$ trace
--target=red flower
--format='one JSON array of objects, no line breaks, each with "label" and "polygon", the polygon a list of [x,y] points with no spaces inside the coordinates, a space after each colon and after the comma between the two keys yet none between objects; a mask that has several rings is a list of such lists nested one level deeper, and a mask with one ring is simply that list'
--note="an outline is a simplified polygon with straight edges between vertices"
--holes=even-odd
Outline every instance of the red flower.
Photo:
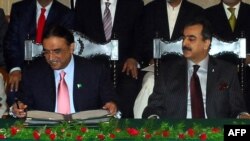
[{"label": "red flower", "polygon": [[153,136],[151,134],[147,133],[145,136],[146,139],[149,139]]},{"label": "red flower", "polygon": [[162,136],[165,137],[169,137],[170,133],[169,131],[165,130],[163,131],[162,132]]},{"label": "red flower", "polygon": [[137,136],[139,133],[139,131],[134,128],[127,128],[127,131],[129,135],[133,136]]},{"label": "red flower", "polygon": [[115,134],[111,133],[109,135],[110,138],[114,139],[116,137]]},{"label": "red flower", "polygon": [[81,130],[82,133],[86,133],[88,129],[86,127],[82,127]]},{"label": "red flower", "polygon": [[104,140],[105,138],[106,137],[102,134],[98,134],[97,136],[99,140]]},{"label": "red flower", "polygon": [[212,128],[211,131],[212,129],[212,133],[216,133],[220,132],[220,129],[218,128]]},{"label": "red flower", "polygon": [[78,141],[82,141],[83,139],[84,138],[80,135],[78,135],[77,137],[76,135],[76,140]]},{"label": "red flower", "polygon": [[33,137],[35,140],[39,140],[40,138],[40,134],[36,129],[33,133]]},{"label": "red flower", "polygon": [[57,135],[53,133],[52,132],[49,136],[51,140],[55,140],[56,136]]},{"label": "red flower", "polygon": [[200,136],[200,140],[204,141],[208,138],[207,137],[206,133],[202,133]]},{"label": "red flower", "polygon": [[179,139],[184,139],[185,137],[186,136],[182,133],[179,133]]},{"label": "red flower", "polygon": [[52,132],[50,128],[48,128],[45,130],[45,134],[50,135],[51,133]]},{"label": "red flower", "polygon": [[195,133],[195,130],[191,128],[189,128],[187,132],[189,133],[187,134],[191,137],[194,137]]},{"label": "red flower", "polygon": [[18,130],[18,128],[16,127],[11,127],[11,135],[13,136],[17,134]]},{"label": "red flower", "polygon": [[5,139],[6,138],[4,134],[0,134],[0,139]]}]

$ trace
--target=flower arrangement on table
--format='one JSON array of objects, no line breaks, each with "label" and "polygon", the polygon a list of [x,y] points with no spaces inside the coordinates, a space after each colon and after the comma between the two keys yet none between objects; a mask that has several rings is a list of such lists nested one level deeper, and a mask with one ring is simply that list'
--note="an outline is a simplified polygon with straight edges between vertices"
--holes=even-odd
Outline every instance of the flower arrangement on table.
[{"label": "flower arrangement on table", "polygon": [[223,129],[219,127],[203,127],[200,125],[194,123],[192,127],[185,127],[185,123],[180,123],[173,125],[167,122],[162,122],[159,128],[156,129],[151,127],[150,122],[145,124],[143,127],[137,128],[132,126],[128,127],[126,124],[122,126],[118,125],[118,121],[113,121],[102,123],[99,124],[98,128],[89,128],[83,124],[73,123],[69,123],[65,122],[58,125],[52,126],[29,127],[25,127],[22,122],[18,121],[12,126],[8,128],[0,128],[0,139],[15,139],[38,140],[64,140],[68,141],[72,140],[76,141],[93,140],[155,140],[162,140],[166,141],[171,140],[186,140],[193,141],[191,140],[210,141],[223,141]]}]

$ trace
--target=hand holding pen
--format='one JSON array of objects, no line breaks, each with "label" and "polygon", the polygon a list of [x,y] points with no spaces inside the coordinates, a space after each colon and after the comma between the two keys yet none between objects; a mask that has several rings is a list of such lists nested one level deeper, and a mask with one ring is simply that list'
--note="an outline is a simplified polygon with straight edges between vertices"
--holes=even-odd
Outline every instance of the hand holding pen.
[{"label": "hand holding pen", "polygon": [[13,113],[16,117],[21,118],[26,117],[27,112],[26,114],[27,105],[26,105],[17,99],[15,99],[15,103],[11,106],[13,106]]}]

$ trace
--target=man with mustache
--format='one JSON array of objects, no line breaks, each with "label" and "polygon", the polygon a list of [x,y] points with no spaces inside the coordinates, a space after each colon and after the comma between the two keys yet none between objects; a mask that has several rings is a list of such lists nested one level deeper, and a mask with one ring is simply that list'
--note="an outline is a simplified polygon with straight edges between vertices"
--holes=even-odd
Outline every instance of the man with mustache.
[{"label": "man with mustache", "polygon": [[[200,15],[202,13],[203,9],[197,5],[194,4],[186,0],[155,0],[145,5],[144,14],[142,22],[142,27],[138,43],[142,51],[141,51],[144,64],[154,64],[153,57],[153,39],[157,37],[162,38],[167,41],[174,41],[180,39],[182,34],[182,30],[185,24],[193,18]],[[154,73],[148,72],[143,79],[143,83],[142,88],[136,99],[134,106],[134,118],[141,118],[142,112],[146,105],[148,97],[152,92],[152,88],[154,84]]]},{"label": "man with mustache", "polygon": [[10,75],[9,84],[10,82],[10,90],[14,92],[18,91],[19,87],[19,83],[22,78],[21,74],[22,68],[27,62],[24,61],[24,45],[25,40],[33,40],[37,43],[41,43],[43,33],[54,25],[61,25],[70,29],[74,28],[73,27],[74,17],[73,12],[71,12],[69,8],[65,6],[56,0],[22,0],[24,1],[17,2],[13,4],[11,10],[9,27],[7,32],[6,37],[4,48],[4,55],[7,67],[9,71]]},{"label": "man with mustache", "polygon": [[[75,113],[81,111],[99,109],[101,108],[106,109],[113,115],[116,113],[117,109],[116,105],[114,101],[116,100],[109,73],[103,65],[89,61],[81,57],[73,55],[74,45],[74,38],[71,32],[60,26],[55,26],[44,35],[43,43],[44,57],[40,57],[23,69],[22,73],[23,77],[21,84],[21,93],[17,95],[20,100],[18,104],[13,104],[11,110],[13,115],[19,117],[25,117],[26,113],[25,110],[38,110],[54,112],[65,114]],[[61,82],[64,78],[66,87],[63,91],[61,88],[62,83]],[[61,91],[66,92],[67,98],[62,98]],[[66,108],[62,108],[65,104]]]},{"label": "man with mustache", "polygon": [[[240,88],[236,67],[231,64],[215,58],[209,55],[212,37],[211,28],[208,21],[202,18],[198,18],[186,24],[183,31],[183,56],[177,59],[172,60],[161,66],[159,73],[159,77],[156,81],[153,93],[149,98],[149,102],[143,113],[143,117],[146,118],[152,117],[176,119],[197,118],[201,119],[208,118],[250,118],[249,114],[245,112],[246,108]],[[196,83],[192,80],[197,79],[198,77],[200,84]],[[195,88],[201,89],[199,91],[194,92]],[[197,84],[194,88],[193,86]]]}]

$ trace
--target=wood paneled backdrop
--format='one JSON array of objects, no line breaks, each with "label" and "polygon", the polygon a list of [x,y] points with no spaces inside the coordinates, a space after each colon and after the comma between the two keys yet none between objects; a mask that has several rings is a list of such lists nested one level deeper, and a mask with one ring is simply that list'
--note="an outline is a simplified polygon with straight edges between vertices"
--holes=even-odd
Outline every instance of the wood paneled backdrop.
[{"label": "wood paneled backdrop", "polygon": [[[216,4],[220,2],[220,0],[188,0],[199,5],[203,7],[204,8],[206,8]],[[10,14],[11,4],[14,2],[21,1],[19,0],[0,0],[0,7],[4,9],[6,15],[9,15]],[[70,0],[57,0],[59,1],[68,6],[69,6],[70,2]],[[145,4],[153,0],[144,0]],[[249,3],[250,5],[250,0],[244,0],[242,1]]]}]

